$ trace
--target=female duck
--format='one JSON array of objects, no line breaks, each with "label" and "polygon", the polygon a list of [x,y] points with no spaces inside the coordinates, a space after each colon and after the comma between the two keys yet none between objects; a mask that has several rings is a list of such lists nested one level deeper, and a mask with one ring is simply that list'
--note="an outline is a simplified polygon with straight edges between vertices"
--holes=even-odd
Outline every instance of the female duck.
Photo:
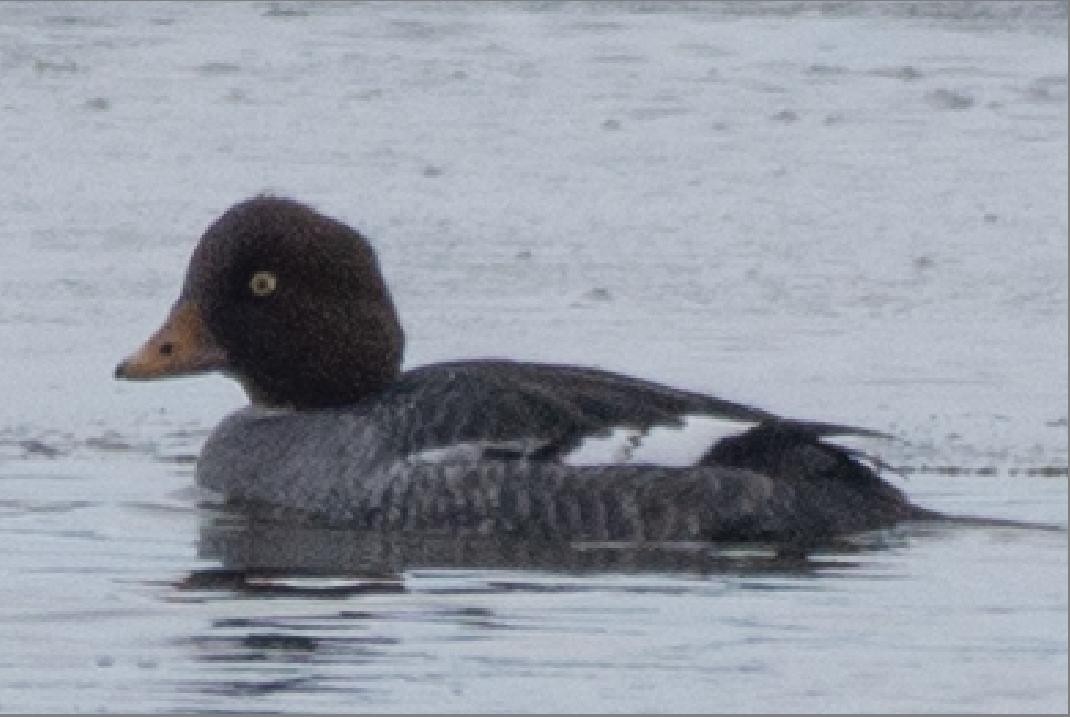
[{"label": "female duck", "polygon": [[[805,541],[934,515],[914,505],[849,451],[823,442],[829,435],[867,435],[870,431],[814,422],[789,420],[743,405],[597,369],[496,360],[475,360],[436,364],[402,371],[403,331],[371,245],[360,233],[295,201],[259,196],[233,206],[207,229],[193,254],[178,301],[160,329],[115,371],[118,378],[145,380],[218,370],[240,381],[252,405],[225,418],[207,440],[197,465],[197,481],[245,509],[289,519],[382,530],[436,530],[595,540],[748,540]],[[691,456],[666,458],[646,452],[655,434],[700,435]]]}]

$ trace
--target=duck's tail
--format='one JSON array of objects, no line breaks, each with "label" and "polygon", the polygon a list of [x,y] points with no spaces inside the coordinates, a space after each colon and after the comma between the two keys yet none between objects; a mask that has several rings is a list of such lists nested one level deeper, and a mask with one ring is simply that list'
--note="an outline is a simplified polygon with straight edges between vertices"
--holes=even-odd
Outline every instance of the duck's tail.
[{"label": "duck's tail", "polygon": [[910,519],[952,526],[959,526],[989,528],[1006,528],[1058,533],[1068,533],[1068,528],[1063,525],[1048,523],[982,516],[949,514],[934,510],[918,507],[918,516],[914,516]]}]

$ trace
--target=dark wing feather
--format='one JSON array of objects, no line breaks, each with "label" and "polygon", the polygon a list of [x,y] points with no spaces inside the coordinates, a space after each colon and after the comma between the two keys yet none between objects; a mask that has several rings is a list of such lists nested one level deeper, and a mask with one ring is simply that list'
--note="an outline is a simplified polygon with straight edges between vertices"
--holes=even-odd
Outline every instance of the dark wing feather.
[{"label": "dark wing feather", "polygon": [[786,424],[815,437],[834,434],[873,435],[871,431],[832,424],[786,420],[750,406],[594,368],[497,360],[469,360],[429,365],[407,371],[388,392],[394,400],[420,407],[422,419],[406,425],[401,448],[406,453],[467,442],[482,442],[524,446],[518,450],[531,457],[553,458],[574,449],[585,437],[621,427],[644,431],[656,426],[680,425],[684,415],[707,415],[753,422]]}]

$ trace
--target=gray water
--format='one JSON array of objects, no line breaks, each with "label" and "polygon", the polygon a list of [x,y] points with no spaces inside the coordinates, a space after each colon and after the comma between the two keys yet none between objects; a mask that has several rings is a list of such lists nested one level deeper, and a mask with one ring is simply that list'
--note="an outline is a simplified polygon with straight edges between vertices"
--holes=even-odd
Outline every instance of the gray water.
[{"label": "gray water", "polygon": [[[0,5],[0,535],[0,711],[939,711],[1063,712],[1067,710],[1067,26],[1065,3],[249,4],[30,3]],[[903,475],[890,477],[918,503],[945,511],[1057,525],[1055,530],[913,524],[839,541],[809,555],[777,554],[765,546],[559,546],[266,529],[198,502],[191,465],[208,430],[244,397],[220,376],[135,386],[110,380],[111,368],[158,323],[176,294],[187,257],[203,227],[232,202],[263,190],[295,196],[356,225],[373,238],[407,328],[407,364],[488,355],[599,365],[752,403],[784,414],[870,426],[899,437],[875,448]]]}]

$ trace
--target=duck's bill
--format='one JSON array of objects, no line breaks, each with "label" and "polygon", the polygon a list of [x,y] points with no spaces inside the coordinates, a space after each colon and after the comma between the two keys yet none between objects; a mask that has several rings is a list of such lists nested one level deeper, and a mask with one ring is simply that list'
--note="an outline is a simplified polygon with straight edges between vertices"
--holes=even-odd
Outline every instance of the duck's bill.
[{"label": "duck's bill", "polygon": [[227,365],[227,354],[216,342],[207,329],[197,305],[181,299],[173,308],[161,327],[152,335],[140,349],[120,363],[115,370],[115,378],[131,380],[150,380],[194,374],[225,369]]}]

